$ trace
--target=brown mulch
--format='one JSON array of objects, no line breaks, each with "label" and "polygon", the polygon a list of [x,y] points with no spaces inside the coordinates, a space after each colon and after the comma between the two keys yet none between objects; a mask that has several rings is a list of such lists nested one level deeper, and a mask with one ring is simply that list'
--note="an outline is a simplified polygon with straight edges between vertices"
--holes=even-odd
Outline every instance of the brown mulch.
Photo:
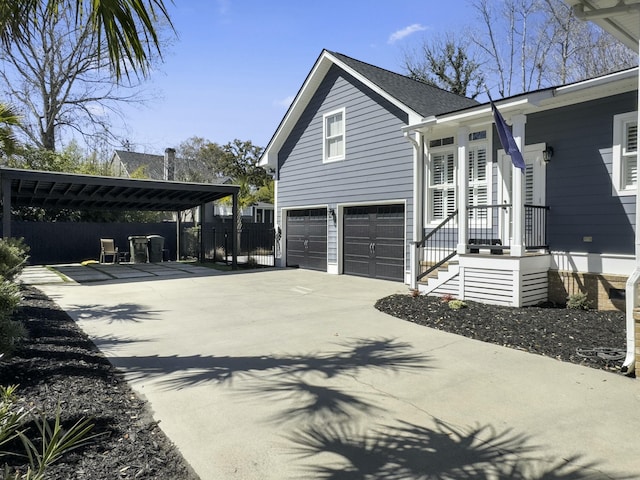
[{"label": "brown mulch", "polygon": [[[44,411],[52,422],[59,404],[64,425],[71,425],[81,418],[90,418],[94,426],[92,433],[102,434],[87,445],[66,455],[47,472],[46,478],[51,480],[72,479],[98,480],[111,479],[171,479],[198,480],[197,476],[155,421],[146,402],[138,397],[70,317],[41,292],[33,287],[27,287],[24,292],[24,299],[18,313],[30,335],[19,347],[12,358],[0,360],[0,385],[19,385],[18,395],[21,403],[37,412]],[[5,454],[0,460],[0,474],[5,463],[24,472],[24,459]],[[15,441],[8,449],[15,453],[25,453],[22,445]],[[34,436],[38,429],[32,427],[29,434]]]},{"label": "brown mulch", "polygon": [[381,299],[375,304],[378,310],[414,323],[475,339],[550,357],[564,361],[612,371],[619,371],[624,359],[626,340],[625,316],[623,312],[613,311],[579,310],[555,307],[550,305],[534,307],[516,308],[482,304],[470,301],[465,301],[466,307],[459,310],[450,309],[447,302],[438,297],[403,295],[398,294]]}]

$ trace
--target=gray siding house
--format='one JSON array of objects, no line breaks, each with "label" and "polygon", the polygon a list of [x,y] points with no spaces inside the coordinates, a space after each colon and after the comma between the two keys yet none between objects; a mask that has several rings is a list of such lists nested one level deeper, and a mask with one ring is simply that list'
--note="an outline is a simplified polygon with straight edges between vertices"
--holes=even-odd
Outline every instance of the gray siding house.
[{"label": "gray siding house", "polygon": [[[627,70],[584,81],[526,93],[495,102],[527,163],[524,172],[514,166],[499,141],[491,105],[477,103],[334,52],[323,51],[263,154],[262,163],[276,169],[275,218],[278,244],[277,265],[316,269],[335,274],[350,274],[401,281],[424,293],[519,307],[549,301],[564,303],[569,295],[585,292],[597,309],[627,309],[629,345],[633,345],[633,288],[629,289],[637,262],[635,245],[638,138],[638,68]],[[634,369],[628,358],[624,368]]]},{"label": "gray siding house", "polygon": [[414,237],[414,185],[415,151],[401,129],[425,117],[474,105],[475,101],[462,97],[334,52],[323,51],[263,154],[262,163],[276,169],[276,224],[281,228],[277,263],[282,266],[296,266],[341,274],[350,274],[409,282],[411,274],[411,242]]}]

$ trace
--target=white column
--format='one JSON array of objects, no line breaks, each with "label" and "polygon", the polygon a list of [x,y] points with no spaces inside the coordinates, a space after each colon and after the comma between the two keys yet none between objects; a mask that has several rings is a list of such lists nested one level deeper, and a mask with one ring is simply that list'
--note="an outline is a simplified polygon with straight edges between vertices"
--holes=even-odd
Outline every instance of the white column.
[{"label": "white column", "polygon": [[[510,255],[519,257],[524,256],[526,250],[524,242],[524,223],[525,211],[524,207],[525,189],[525,176],[519,168],[512,166],[512,201],[513,235],[512,243],[510,247]],[[523,152],[525,143],[525,133],[526,115],[519,114],[511,117],[513,136],[520,151]]]},{"label": "white column", "polygon": [[425,165],[424,158],[424,140],[423,135],[419,132],[415,132],[414,136],[409,138],[413,146],[413,180],[413,228],[412,232],[413,236],[413,241],[410,245],[410,288],[417,289],[417,276],[420,271],[420,261],[419,250],[416,246],[415,242],[420,242],[424,235],[424,169]]},{"label": "white column", "polygon": [[458,237],[457,254],[463,254],[468,253],[468,201],[469,179],[468,160],[469,127],[459,127],[457,134],[457,190],[458,230]]}]

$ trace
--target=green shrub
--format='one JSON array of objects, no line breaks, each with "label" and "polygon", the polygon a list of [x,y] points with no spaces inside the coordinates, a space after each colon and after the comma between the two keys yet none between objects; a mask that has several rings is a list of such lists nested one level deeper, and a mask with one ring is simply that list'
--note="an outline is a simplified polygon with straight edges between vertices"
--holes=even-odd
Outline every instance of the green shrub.
[{"label": "green shrub", "polygon": [[0,354],[5,354],[10,355],[14,350],[19,340],[25,336],[26,332],[21,322],[13,319],[12,315],[19,304],[21,300],[21,294],[20,287],[16,284],[6,280],[0,282]]},{"label": "green shrub", "polygon": [[24,243],[24,239],[8,238],[10,239],[0,239],[0,276],[7,280],[14,280],[17,275],[21,272],[28,258],[29,247]]},{"label": "green shrub", "polygon": [[21,290],[18,284],[6,280],[0,282],[0,315],[13,313],[22,299]]},{"label": "green shrub", "polygon": [[468,307],[464,301],[455,299],[456,300],[451,300],[447,302],[450,309],[455,310],[457,310]]},{"label": "green shrub", "polygon": [[18,344],[19,341],[26,336],[26,331],[21,322],[11,319],[10,315],[0,316],[0,357],[4,354],[8,355],[12,354]]},{"label": "green shrub", "polygon": [[591,301],[588,300],[586,293],[579,292],[568,296],[567,299],[567,303],[566,307],[569,309],[582,310],[588,310],[591,306]]}]

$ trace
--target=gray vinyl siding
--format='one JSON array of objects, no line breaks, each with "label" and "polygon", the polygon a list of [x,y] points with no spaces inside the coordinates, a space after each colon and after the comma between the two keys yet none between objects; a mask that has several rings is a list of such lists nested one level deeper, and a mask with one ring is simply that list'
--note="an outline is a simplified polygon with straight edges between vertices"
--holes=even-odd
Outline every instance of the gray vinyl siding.
[{"label": "gray vinyl siding", "polygon": [[[340,69],[334,66],[329,71],[280,150],[278,157],[278,203],[277,222],[283,224],[281,208],[293,208],[301,206],[327,206],[334,209],[339,204],[378,202],[395,200],[406,201],[406,239],[410,241],[412,225],[413,151],[411,144],[402,136],[401,127],[407,124],[407,114]],[[345,160],[323,164],[323,114],[345,107],[346,137]],[[328,263],[337,263],[337,230],[329,216],[328,225]]]},{"label": "gray vinyl siding", "polygon": [[[617,196],[613,194],[611,171],[612,167],[613,116],[618,114],[637,110],[637,98],[635,92],[528,115],[526,127],[526,144],[545,142],[554,148],[554,156],[546,168],[546,201],[550,209],[548,213],[548,238],[551,251],[557,251],[620,254],[634,254],[635,196]],[[582,241],[585,236],[591,236],[593,240],[590,244]]]}]

